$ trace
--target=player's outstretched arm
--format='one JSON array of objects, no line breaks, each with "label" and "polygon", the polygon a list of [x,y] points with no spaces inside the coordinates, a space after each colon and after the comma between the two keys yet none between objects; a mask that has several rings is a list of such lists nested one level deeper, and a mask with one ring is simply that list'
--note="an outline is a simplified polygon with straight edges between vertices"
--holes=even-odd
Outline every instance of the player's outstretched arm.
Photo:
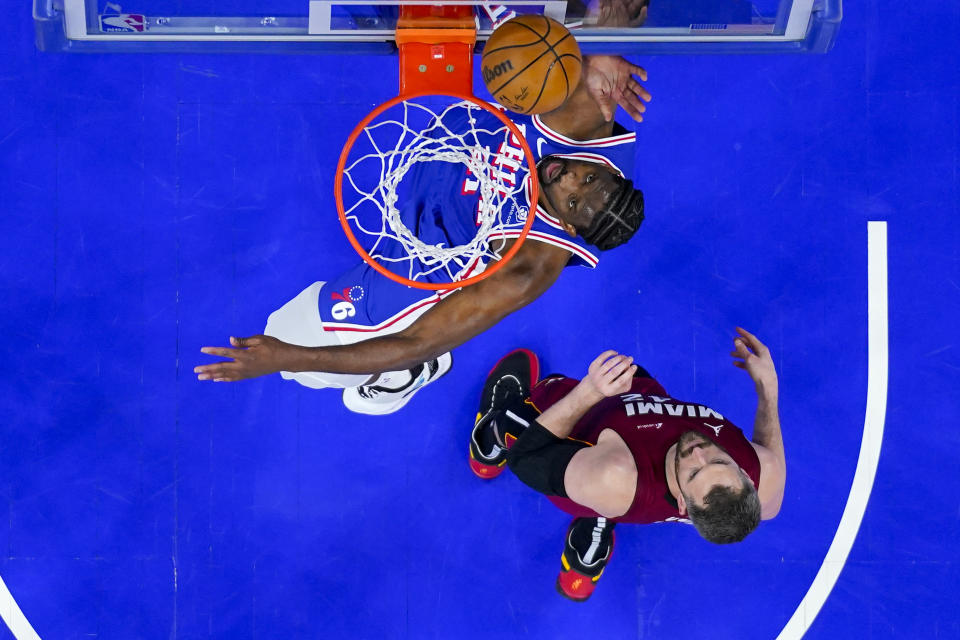
[{"label": "player's outstretched arm", "polygon": [[569,260],[570,252],[548,244],[532,241],[525,243],[509,263],[496,273],[447,297],[403,331],[350,345],[323,347],[303,347],[289,344],[271,337],[260,335],[247,338],[231,338],[232,347],[203,347],[201,352],[229,359],[221,362],[194,368],[199,380],[234,381],[282,371],[320,371],[332,373],[370,374],[409,368],[443,354],[493,326],[507,315],[533,301],[551,286]]},{"label": "player's outstretched arm", "polygon": [[651,101],[651,95],[639,82],[648,80],[646,70],[629,62],[620,56],[585,56],[580,83],[564,104],[557,109],[542,116],[542,120],[550,127],[559,133],[577,140],[590,140],[612,136],[614,115],[618,104],[635,120],[640,122],[646,109],[645,102]]},{"label": "player's outstretched arm", "polygon": [[779,512],[784,495],[786,468],[784,448],[778,412],[778,376],[769,350],[755,335],[737,326],[738,337],[734,338],[733,365],[748,372],[755,385],[758,399],[752,441],[761,463],[761,471],[759,495],[762,509],[761,514],[762,519],[771,519]]}]

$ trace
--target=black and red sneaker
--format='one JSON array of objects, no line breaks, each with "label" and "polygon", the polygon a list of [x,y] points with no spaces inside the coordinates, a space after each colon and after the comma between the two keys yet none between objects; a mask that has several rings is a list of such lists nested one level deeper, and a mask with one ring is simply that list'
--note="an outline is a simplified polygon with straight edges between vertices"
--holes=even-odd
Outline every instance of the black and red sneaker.
[{"label": "black and red sneaker", "polygon": [[[501,358],[489,373],[484,386],[469,444],[469,464],[471,469],[479,478],[490,479],[500,474],[506,466],[506,451],[515,440],[519,430],[526,426],[526,420],[511,412],[509,408],[522,406],[539,377],[539,362],[537,356],[529,349],[516,349]],[[529,415],[529,411],[518,409],[518,413]]]},{"label": "black and red sneaker", "polygon": [[575,518],[568,528],[564,550],[561,557],[562,569],[557,579],[556,588],[561,595],[575,601],[581,602],[587,600],[592,594],[612,554],[615,541],[614,523],[603,517]]}]

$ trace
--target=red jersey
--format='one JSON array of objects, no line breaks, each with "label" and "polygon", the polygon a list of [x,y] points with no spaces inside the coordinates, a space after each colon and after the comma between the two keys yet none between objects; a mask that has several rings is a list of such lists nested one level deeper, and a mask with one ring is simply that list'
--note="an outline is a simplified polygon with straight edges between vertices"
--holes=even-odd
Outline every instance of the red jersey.
[{"label": "red jersey", "polygon": [[[595,444],[601,431],[611,429],[620,435],[632,453],[637,469],[637,486],[633,502],[625,515],[610,519],[617,522],[646,523],[669,521],[690,521],[680,516],[677,505],[667,486],[665,464],[666,453],[685,431],[695,431],[722,447],[747,474],[759,490],[760,463],[756,452],[741,430],[714,410],[704,405],[684,402],[670,397],[659,383],[650,378],[635,378],[630,392],[604,399],[592,408],[577,423],[569,437]],[[578,381],[564,376],[551,376],[541,381],[532,389],[530,401],[541,413],[571,391]],[[555,505],[574,516],[599,516],[594,511],[567,498],[548,496]]]}]

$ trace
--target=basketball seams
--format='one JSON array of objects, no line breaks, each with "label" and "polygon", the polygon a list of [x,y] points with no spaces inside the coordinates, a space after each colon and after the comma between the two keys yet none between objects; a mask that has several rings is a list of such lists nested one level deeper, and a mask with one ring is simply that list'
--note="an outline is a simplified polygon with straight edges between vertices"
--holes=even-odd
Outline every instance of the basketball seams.
[{"label": "basketball seams", "polygon": [[[529,108],[523,113],[529,113],[530,110],[534,109],[543,95],[545,89],[549,82],[550,75],[554,70],[558,62],[564,77],[566,86],[564,100],[570,96],[570,79],[566,67],[563,63],[563,58],[572,58],[580,62],[581,58],[572,53],[556,54],[555,45],[551,45],[542,39],[527,44],[506,46],[495,49],[492,53],[513,48],[525,48],[543,43],[546,48],[540,54],[494,90],[490,93],[496,95],[525,72],[538,63],[549,53],[553,53],[554,57],[544,74],[544,82],[541,83],[537,98]],[[572,35],[569,34],[554,44],[558,44]],[[518,25],[527,28],[527,25]]]},{"label": "basketball seams", "polygon": [[[492,54],[501,51],[512,48],[523,48],[535,45],[541,43],[550,48],[549,42],[545,39],[549,34],[551,26],[548,21],[545,21],[547,26],[546,32],[541,34],[524,23],[520,22],[512,23],[511,26],[517,28],[521,28],[526,30],[534,35],[536,39],[526,43],[518,44],[504,45],[488,52],[484,48],[484,55]],[[566,38],[562,38],[561,41]]]},{"label": "basketball seams", "polygon": [[528,112],[535,107],[543,93],[543,89],[549,82],[550,75],[553,71],[556,64],[559,63],[565,81],[566,87],[564,98],[564,102],[569,98],[571,91],[571,83],[566,66],[563,62],[563,58],[568,57],[572,57],[582,63],[581,58],[570,53],[562,54],[557,54],[554,48],[559,45],[568,38],[573,38],[572,34],[568,32],[565,36],[552,45],[548,44],[550,51],[554,53],[555,58],[554,62],[547,71],[544,82],[537,100]]},{"label": "basketball seams", "polygon": [[[557,34],[561,36],[556,42],[550,42],[550,36],[558,31],[546,16],[530,16],[531,24],[524,22],[509,22],[502,26],[512,29],[507,33],[512,42],[484,51],[483,57],[490,60],[497,59],[500,63],[490,63],[494,67],[512,58],[510,51],[543,48],[538,52],[529,54],[535,56],[495,87],[487,85],[494,98],[512,103],[512,109],[520,113],[532,113],[545,97],[549,88],[551,103],[555,103],[556,97],[563,91],[561,104],[568,99],[573,90],[572,73],[576,70],[570,66],[582,62],[581,56],[569,50],[571,45],[562,46],[570,39],[574,40],[573,48],[577,49],[574,37],[568,30],[561,28]],[[542,81],[528,84],[530,79],[524,79],[523,89],[536,88],[536,92],[521,96],[523,104],[530,105],[523,109],[506,95],[501,95],[515,80],[531,73]],[[515,41],[524,35],[533,36],[530,41],[519,43]],[[556,86],[559,80],[558,73],[563,75],[563,87]],[[537,73],[538,66],[543,69],[542,73]]]},{"label": "basketball seams", "polygon": [[[483,55],[487,55],[510,49],[514,49],[527,48],[541,44],[546,48],[524,67],[515,73],[494,91],[490,91],[494,96],[501,91],[514,80],[539,61],[548,53],[553,52],[556,58],[556,54],[546,39],[550,32],[551,28],[549,21],[543,20],[546,26],[545,32],[541,34],[527,24],[520,22],[514,23],[512,26],[518,29],[526,30],[537,38],[527,43],[519,44],[505,45],[493,50],[488,54],[485,50]],[[541,86],[537,102],[542,94],[546,81]],[[549,66],[545,74],[545,79],[549,77],[549,73],[552,67]]]},{"label": "basketball seams", "polygon": [[[548,49],[543,52],[525,66],[518,71],[495,90],[490,93],[496,97],[496,93],[501,91],[512,82],[522,75],[523,73],[542,60],[549,51]],[[552,66],[557,62],[555,60],[550,63],[544,75],[545,81],[541,85],[541,96],[544,86],[547,84],[546,79],[548,79]]]}]

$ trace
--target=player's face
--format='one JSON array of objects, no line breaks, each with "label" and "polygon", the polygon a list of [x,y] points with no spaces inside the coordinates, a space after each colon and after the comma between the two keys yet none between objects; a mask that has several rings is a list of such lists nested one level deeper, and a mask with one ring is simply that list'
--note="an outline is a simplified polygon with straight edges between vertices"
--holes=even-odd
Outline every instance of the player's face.
[{"label": "player's face", "polygon": [[742,477],[740,468],[730,455],[716,444],[698,433],[691,431],[682,435],[676,450],[676,467],[677,479],[681,492],[688,500],[692,498],[698,506],[703,506],[703,498],[715,485],[723,485],[738,491],[742,485]]},{"label": "player's face", "polygon": [[602,210],[619,184],[613,172],[600,164],[551,156],[547,156],[538,163],[537,169],[541,192],[540,203],[546,205],[549,212],[577,228],[583,228],[589,225],[597,211]]}]

